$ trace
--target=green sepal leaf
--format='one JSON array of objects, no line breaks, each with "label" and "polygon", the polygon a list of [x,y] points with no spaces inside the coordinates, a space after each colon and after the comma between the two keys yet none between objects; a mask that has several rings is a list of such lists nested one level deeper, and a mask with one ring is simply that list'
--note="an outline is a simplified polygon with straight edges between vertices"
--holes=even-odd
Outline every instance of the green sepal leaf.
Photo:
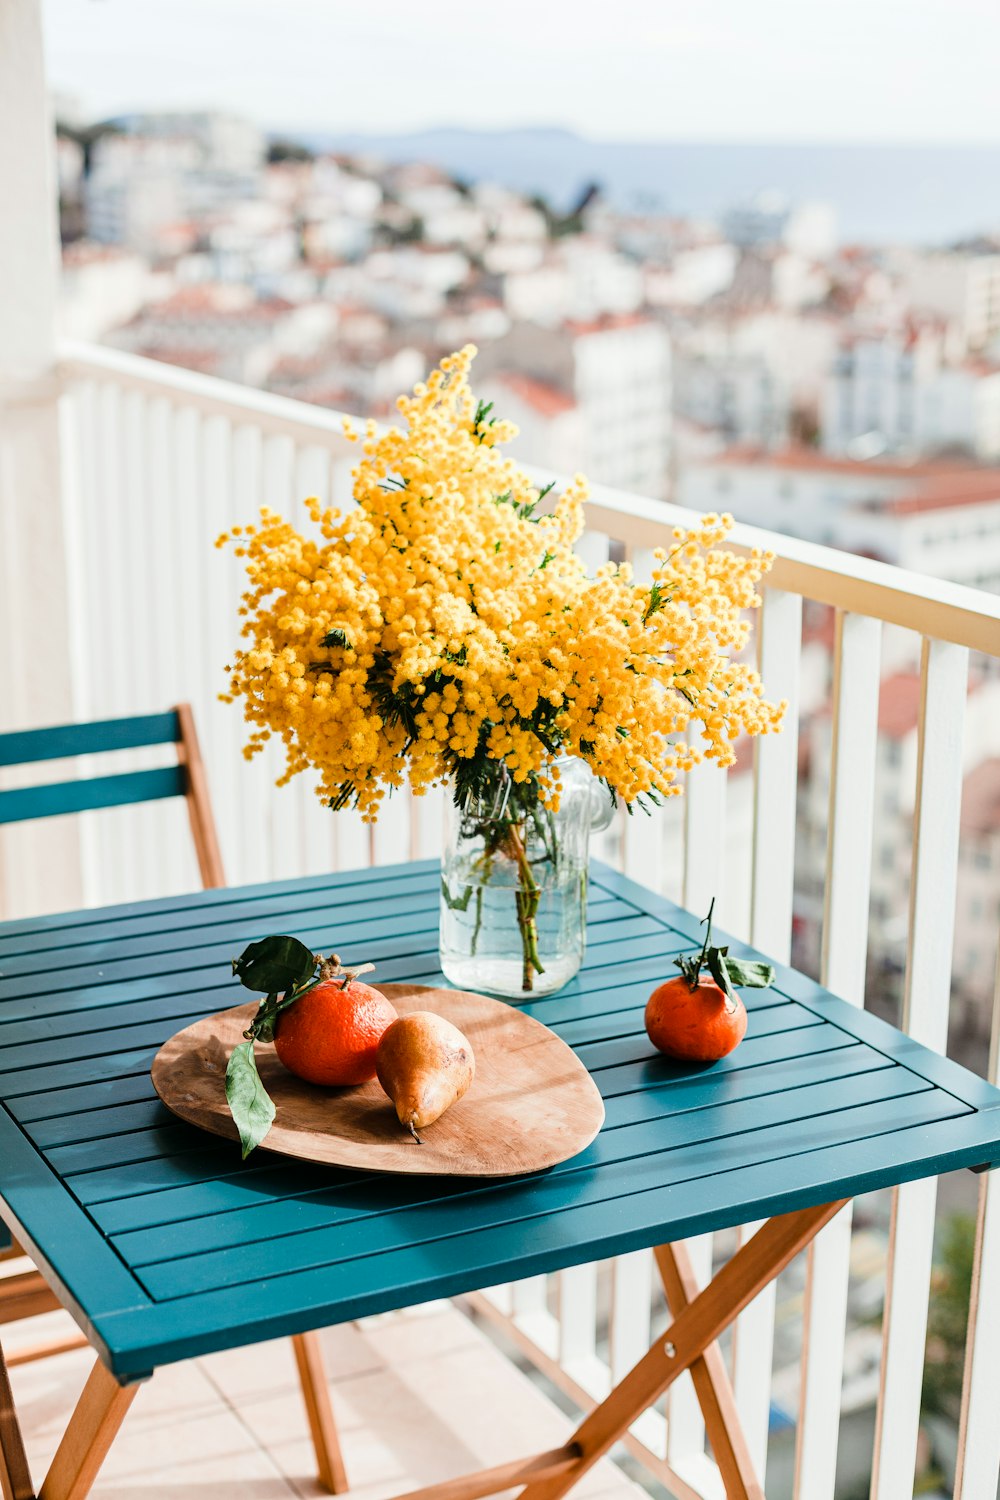
[{"label": "green sepal leaf", "polygon": [[231,1053],[226,1072],[226,1094],[231,1113],[239,1131],[243,1160],[267,1137],[275,1115],[275,1107],[260,1078],[254,1054],[253,1040],[236,1045]]},{"label": "green sepal leaf", "polygon": [[775,970],[772,965],[757,961],[747,961],[724,957],[724,965],[732,985],[747,988],[767,988],[775,981]]},{"label": "green sepal leaf", "polygon": [[238,958],[233,960],[233,972],[248,989],[269,994],[288,991],[305,983],[312,975],[316,966],[313,953],[299,940],[290,936],[270,936],[248,946]]},{"label": "green sepal leaf", "polygon": [[732,1008],[736,1006],[736,997],[732,987],[728,966],[728,962],[722,950],[710,946],[705,953],[705,961],[715,983],[725,995]]}]

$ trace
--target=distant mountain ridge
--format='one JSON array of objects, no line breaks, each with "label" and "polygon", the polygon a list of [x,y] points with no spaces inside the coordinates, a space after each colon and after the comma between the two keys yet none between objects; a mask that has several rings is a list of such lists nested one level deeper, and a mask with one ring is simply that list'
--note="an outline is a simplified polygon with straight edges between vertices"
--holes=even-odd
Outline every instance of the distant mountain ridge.
[{"label": "distant mountain ridge", "polygon": [[615,206],[655,208],[683,215],[713,218],[761,191],[777,189],[794,201],[825,199],[836,207],[841,240],[939,244],[974,235],[1000,231],[1000,146],[793,145],[589,141],[567,129],[533,128],[493,131],[441,128],[408,134],[294,133],[314,149],[372,153],[391,160],[427,160],[464,179],[488,178],[527,193],[539,192],[564,207],[587,182],[598,180]]}]

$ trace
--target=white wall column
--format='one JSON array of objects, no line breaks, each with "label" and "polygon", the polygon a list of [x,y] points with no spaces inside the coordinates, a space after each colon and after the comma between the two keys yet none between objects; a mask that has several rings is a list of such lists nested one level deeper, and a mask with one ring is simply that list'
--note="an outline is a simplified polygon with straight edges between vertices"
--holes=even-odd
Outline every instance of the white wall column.
[{"label": "white wall column", "polygon": [[[59,249],[52,131],[43,56],[41,0],[0,0],[0,639],[4,643],[0,699],[0,731],[66,721],[73,716],[65,539],[62,510],[55,327]],[[0,832],[0,916],[78,905],[80,889],[77,835],[56,822],[12,826]]]}]

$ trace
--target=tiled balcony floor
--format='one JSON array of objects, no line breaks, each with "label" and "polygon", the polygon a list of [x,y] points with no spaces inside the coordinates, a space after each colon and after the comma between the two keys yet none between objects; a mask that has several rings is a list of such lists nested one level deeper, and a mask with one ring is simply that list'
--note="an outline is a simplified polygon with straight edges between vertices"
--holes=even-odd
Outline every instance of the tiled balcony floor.
[{"label": "tiled balcony floor", "polygon": [[[472,1470],[556,1446],[568,1436],[571,1424],[464,1316],[448,1304],[440,1304],[326,1331],[323,1340],[352,1493],[359,1500],[380,1500]],[[280,1500],[321,1495],[290,1345],[285,1340],[167,1367],[140,1391],[92,1492],[94,1500],[185,1500],[209,1495],[214,1500]],[[13,1369],[11,1375],[37,1487],[93,1358],[83,1349]],[[639,1500],[643,1492],[605,1460],[572,1492],[585,1500]],[[4,1348],[67,1331],[68,1319],[58,1313],[4,1329]]]}]

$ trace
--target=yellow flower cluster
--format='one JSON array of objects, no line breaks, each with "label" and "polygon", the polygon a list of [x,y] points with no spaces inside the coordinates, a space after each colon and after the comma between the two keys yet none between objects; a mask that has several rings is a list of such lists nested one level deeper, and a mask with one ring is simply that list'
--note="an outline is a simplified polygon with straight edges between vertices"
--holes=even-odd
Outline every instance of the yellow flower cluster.
[{"label": "yellow flower cluster", "polygon": [[[343,512],[306,501],[314,532],[308,536],[266,509],[259,525],[223,535],[246,560],[245,647],[236,653],[228,701],[243,697],[252,756],[273,733],[283,739],[288,759],[282,783],[311,766],[319,771],[319,795],[336,806],[355,805],[372,821],[387,790],[408,781],[415,794],[454,774],[468,782],[503,760],[516,782],[538,777],[544,788],[553,754],[581,756],[628,805],[675,794],[678,775],[704,757],[730,765],[736,737],[777,729],[783,708],[764,701],[757,673],[734,657],[746,644],[749,626],[743,612],[760,602],[755,587],[771,560],[760,552],[743,558],[719,547],[732,518],[708,516],[692,531],[674,530],[671,549],[656,551],[651,584],[636,584],[628,564],[606,564],[591,577],[572,547],[583,530],[587,483],[577,475],[546,514],[538,514],[539,491],[499,447],[517,431],[476,402],[468,386],[472,346],[444,359],[425,384],[396,403],[406,425],[380,434],[369,423],[354,478],[354,505]],[[701,725],[700,744],[685,735],[691,720]]]}]

